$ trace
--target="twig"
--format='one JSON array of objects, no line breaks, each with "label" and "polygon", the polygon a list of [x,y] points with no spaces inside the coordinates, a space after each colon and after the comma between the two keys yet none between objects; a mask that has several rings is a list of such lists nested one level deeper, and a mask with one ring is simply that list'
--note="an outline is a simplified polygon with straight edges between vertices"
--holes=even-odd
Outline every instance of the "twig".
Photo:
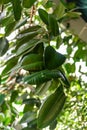
[{"label": "twig", "polygon": [[33,17],[35,13],[36,9],[35,10],[35,6],[32,6],[30,16],[29,26],[31,26]]}]

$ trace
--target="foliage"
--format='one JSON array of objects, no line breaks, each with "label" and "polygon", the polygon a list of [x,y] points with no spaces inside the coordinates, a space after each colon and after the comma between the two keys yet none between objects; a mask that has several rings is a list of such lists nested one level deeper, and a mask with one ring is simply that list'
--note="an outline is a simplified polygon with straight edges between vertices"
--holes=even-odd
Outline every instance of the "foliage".
[{"label": "foliage", "polygon": [[[87,66],[87,44],[80,39],[69,31],[67,27],[63,27],[63,23],[68,20],[74,18],[74,19],[80,17],[78,12],[72,12],[72,9],[69,9],[62,1],[56,6],[54,2],[50,0],[45,0],[44,2],[41,0],[1,0],[0,3],[1,8],[0,21],[0,28],[5,31],[0,33],[0,54],[1,58],[0,65],[1,69],[0,84],[0,129],[9,130],[41,130],[45,127],[49,128],[49,130],[58,129],[65,130],[69,129],[76,130],[80,129],[84,130],[87,129],[87,111],[86,113],[87,105],[87,92],[86,85],[87,87],[87,82],[83,80],[83,77],[87,75],[80,64],[84,62]],[[60,48],[62,48],[62,52],[60,52]],[[66,47],[66,50],[63,49]],[[77,74],[78,71],[79,77]]]}]

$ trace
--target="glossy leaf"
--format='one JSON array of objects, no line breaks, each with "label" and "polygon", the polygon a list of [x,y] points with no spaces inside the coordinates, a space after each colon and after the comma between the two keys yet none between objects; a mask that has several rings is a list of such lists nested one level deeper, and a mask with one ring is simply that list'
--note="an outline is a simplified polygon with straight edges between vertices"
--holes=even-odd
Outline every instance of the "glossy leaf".
[{"label": "glossy leaf", "polygon": [[49,24],[48,19],[48,14],[45,10],[41,9],[39,9],[38,12],[40,17],[43,22],[47,25]]},{"label": "glossy leaf", "polygon": [[48,97],[42,105],[38,115],[38,126],[39,128],[43,128],[47,126],[55,120],[60,113],[65,103],[66,97],[63,91],[63,89],[61,85],[59,88],[58,86],[58,89],[52,94]]},{"label": "glossy leaf", "polygon": [[23,100],[24,105],[25,104],[31,105],[35,106],[33,105],[40,106],[40,104],[41,104],[39,99],[34,98],[31,98]]},{"label": "glossy leaf", "polygon": [[[53,69],[57,68],[62,65],[65,61],[66,57],[65,59],[65,56],[58,52],[51,46],[47,46],[45,50],[44,58],[45,66],[47,69]],[[49,57],[50,57],[50,58],[49,59]]]},{"label": "glossy leaf", "polygon": [[35,46],[35,49],[34,47],[33,52],[43,56],[44,50],[44,40],[43,42]]},{"label": "glossy leaf", "polygon": [[35,39],[33,39],[28,42],[19,47],[16,54],[17,54],[17,56],[22,54],[23,53],[29,52],[33,50],[36,46],[37,45],[41,43],[42,43],[42,38],[41,40]]},{"label": "glossy leaf", "polygon": [[41,34],[43,29],[39,26],[34,26],[30,27],[19,32],[18,36],[17,37],[17,44],[16,49],[17,49],[23,44],[30,41],[31,40],[38,36],[38,34]]},{"label": "glossy leaf", "polygon": [[51,14],[48,15],[49,28],[51,33],[55,36],[57,36],[59,33],[59,29],[57,21],[53,15]]},{"label": "glossy leaf", "polygon": [[43,69],[44,67],[42,66],[44,66],[42,61],[37,61],[37,62],[29,64],[29,65],[22,66],[23,69],[29,71],[38,71]]},{"label": "glossy leaf", "polygon": [[32,26],[31,26],[27,28],[25,28],[18,33],[20,34],[25,34],[26,33],[38,31],[41,27],[42,26],[36,25]]},{"label": "glossy leaf", "polygon": [[22,66],[31,64],[32,63],[39,62],[37,61],[42,61],[43,59],[42,55],[33,53],[29,54],[23,57],[24,58],[20,61]]},{"label": "glossy leaf", "polygon": [[37,31],[33,32],[31,32],[23,34],[18,35],[18,37],[17,44],[18,44],[16,48],[17,50],[21,45],[22,47],[22,43],[23,44],[30,41],[30,40],[34,41],[32,39],[37,36],[39,32]]},{"label": "glossy leaf", "polygon": [[7,61],[5,67],[2,72],[2,75],[4,75],[10,72],[11,69],[17,64],[18,58],[14,56],[15,57],[13,57],[9,60]]},{"label": "glossy leaf", "polygon": [[1,37],[0,40],[0,56],[3,56],[7,51],[9,47],[9,45],[8,41],[5,37]]},{"label": "glossy leaf", "polygon": [[51,70],[53,71],[47,70],[42,70],[42,71],[34,73],[30,75],[24,77],[24,81],[25,83],[34,84],[40,84],[48,81],[55,78],[63,78],[63,76],[59,70]]},{"label": "glossy leaf", "polygon": [[61,81],[62,81],[66,88],[69,88],[70,87],[70,83],[68,79],[66,78],[65,74],[61,71],[60,70],[62,77]]},{"label": "glossy leaf", "polygon": [[32,48],[33,46],[33,48],[38,44],[42,42],[37,39],[32,39],[34,40],[31,40],[28,42],[19,47],[16,54],[18,55],[16,56],[20,55],[26,51]]},{"label": "glossy leaf", "polygon": [[26,23],[27,23],[28,16],[27,18],[26,16],[26,18],[20,21],[15,25],[15,29],[17,29],[24,25]]},{"label": "glossy leaf", "polygon": [[21,1],[19,0],[12,0],[13,9],[14,15],[15,20],[18,21],[21,17],[21,12],[22,10],[21,5]]}]

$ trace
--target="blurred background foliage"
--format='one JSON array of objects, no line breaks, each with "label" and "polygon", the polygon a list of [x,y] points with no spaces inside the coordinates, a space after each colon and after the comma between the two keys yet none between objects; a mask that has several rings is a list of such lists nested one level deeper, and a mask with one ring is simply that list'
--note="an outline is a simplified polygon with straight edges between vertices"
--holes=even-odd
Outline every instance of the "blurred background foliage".
[{"label": "blurred background foliage", "polygon": [[[57,6],[52,0],[13,0],[15,1],[9,0],[1,0],[0,3],[0,63],[0,121],[0,130],[43,130],[47,129],[52,130],[87,130],[87,71],[86,73],[87,67],[87,43],[81,40],[78,36],[74,34],[68,29],[70,25],[65,26],[63,22],[73,19],[78,19],[82,15],[78,12],[73,12],[72,9],[74,6],[72,3],[69,7],[64,4],[60,1]],[[61,83],[64,87],[63,89],[67,96],[67,98],[62,111],[48,127],[44,128],[38,128],[37,124],[38,116],[37,116],[41,105],[46,97],[54,92],[59,84]],[[63,83],[58,79],[52,78],[55,76],[51,75],[51,78],[55,80],[49,80],[45,78],[46,82],[43,81],[44,79],[36,80],[35,78],[30,81],[28,79],[27,83],[23,80],[26,75],[42,71],[49,68],[49,63],[45,58],[47,65],[44,66],[43,58],[45,54],[44,53],[45,48],[50,45],[60,54],[60,59],[61,64],[54,63],[53,56],[50,62],[53,63],[52,69],[54,69],[54,66],[59,66],[56,70],[61,70],[68,79],[70,83],[70,88],[65,88],[64,86],[67,86],[67,79],[64,79]],[[32,62],[30,60],[30,65],[28,66],[29,62],[29,58],[27,62],[25,57],[32,53],[40,55],[38,56],[35,55],[37,60],[35,61],[33,56],[31,56]],[[66,56],[66,62],[61,61],[64,60],[61,55]],[[38,86],[37,82],[42,82]],[[49,20],[47,19],[49,14]]]}]

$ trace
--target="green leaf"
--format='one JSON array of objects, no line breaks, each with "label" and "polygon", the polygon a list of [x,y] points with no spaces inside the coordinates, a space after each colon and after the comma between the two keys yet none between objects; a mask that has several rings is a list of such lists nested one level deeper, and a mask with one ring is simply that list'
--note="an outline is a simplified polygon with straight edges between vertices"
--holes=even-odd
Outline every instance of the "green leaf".
[{"label": "green leaf", "polygon": [[70,87],[70,83],[68,79],[66,78],[65,74],[61,71],[60,70],[62,77],[61,81],[62,81],[66,88],[69,88]]},{"label": "green leaf", "polygon": [[18,58],[14,56],[15,57],[13,57],[10,59],[5,63],[5,67],[2,72],[2,75],[4,75],[10,72],[11,69],[17,64]]},{"label": "green leaf", "polygon": [[56,41],[56,49],[58,49],[63,42],[63,38],[62,40],[61,35],[58,35]]},{"label": "green leaf", "polygon": [[37,71],[42,69],[44,65],[43,64],[43,59],[42,55],[33,53],[29,54],[23,57],[23,58],[20,62],[21,65],[23,69],[28,70],[29,72],[29,70],[33,71]]},{"label": "green leaf", "polygon": [[33,4],[38,0],[23,0],[23,6],[26,8],[31,8],[29,7],[33,6]]},{"label": "green leaf", "polygon": [[0,105],[2,105],[4,101],[5,97],[5,95],[4,94],[0,94]]},{"label": "green leaf", "polygon": [[31,54],[28,54],[22,58],[21,62],[20,60],[22,66],[27,65],[38,62],[43,60],[43,59],[42,55],[33,53],[29,53]]},{"label": "green leaf", "polygon": [[34,31],[36,32],[31,32],[23,34],[22,34],[18,36],[17,45],[16,49],[18,49],[21,45],[22,47],[22,43],[23,44],[30,41],[32,39],[33,42],[33,38],[38,35],[38,31]]},{"label": "green leaf", "polygon": [[28,127],[30,127],[30,129],[28,130],[39,130],[39,128],[37,128],[37,118],[35,118],[35,119],[28,123]]},{"label": "green leaf", "polygon": [[43,69],[44,67],[42,66],[44,66],[42,61],[37,61],[37,62],[29,64],[29,65],[22,66],[22,68],[28,71],[38,71]]},{"label": "green leaf", "polygon": [[0,0],[0,5],[2,5],[2,0]]},{"label": "green leaf", "polygon": [[71,11],[67,12],[64,16],[64,17],[69,18],[76,19],[80,17],[81,15],[81,13],[79,12],[73,12],[75,11],[72,12]]},{"label": "green leaf", "polygon": [[59,3],[54,10],[53,14],[59,19],[62,18],[65,12],[65,7],[63,3],[61,2],[59,2]]},{"label": "green leaf", "polygon": [[2,0],[4,4],[6,4],[12,1],[13,0]]},{"label": "green leaf", "polygon": [[[4,125],[6,126],[10,124],[11,120],[11,114],[9,115],[6,117],[5,116]],[[8,113],[9,113],[9,112],[8,111]]]},{"label": "green leaf", "polygon": [[14,20],[13,14],[8,15],[10,16],[4,17],[1,19],[0,18],[0,23],[2,26],[6,26],[13,22]]},{"label": "green leaf", "polygon": [[12,3],[14,15],[15,20],[18,21],[21,17],[21,12],[22,10],[21,5],[21,1],[19,0],[12,0]]},{"label": "green leaf", "polygon": [[30,48],[32,51],[32,47],[33,48],[38,44],[42,42],[43,41],[36,39],[32,39],[34,40],[31,40],[28,42],[19,47],[16,54],[18,55],[16,56],[20,55],[25,52],[29,50]]},{"label": "green leaf", "polygon": [[24,113],[28,112],[33,110],[34,106],[34,104],[25,104],[25,106],[23,110]]},{"label": "green leaf", "polygon": [[39,99],[34,98],[31,98],[23,100],[24,105],[25,104],[31,105],[35,105],[38,106],[36,105],[40,106],[40,104],[41,104]]},{"label": "green leaf", "polygon": [[[45,66],[47,69],[53,69],[57,68],[62,65],[65,61],[66,57],[65,59],[65,56],[58,52],[51,46],[47,46],[45,50],[44,58]],[[49,57],[50,57],[50,58],[49,59]]]},{"label": "green leaf", "polygon": [[32,39],[38,35],[38,34],[42,33],[42,28],[39,26],[34,26],[30,27],[19,32],[18,36],[17,37],[17,44],[16,49],[17,49],[23,44],[30,41],[30,40],[34,40]]},{"label": "green leaf", "polygon": [[55,80],[52,80],[50,85],[49,88],[50,91],[54,91],[58,86],[60,82],[59,81],[58,79],[53,79]]},{"label": "green leaf", "polygon": [[42,26],[36,25],[32,26],[31,26],[27,28],[25,28],[18,33],[21,34],[32,32],[38,31],[41,27]]},{"label": "green leaf", "polygon": [[1,74],[0,76],[0,86],[1,84]]},{"label": "green leaf", "polygon": [[16,101],[15,100],[18,96],[18,90],[13,90],[12,92],[10,101],[12,102]]},{"label": "green leaf", "polygon": [[44,43],[43,42],[35,46],[35,49],[34,47],[33,52],[39,54],[43,56],[44,50]]},{"label": "green leaf", "polygon": [[10,72],[14,73],[19,71],[19,69],[22,69],[21,64],[19,63],[17,64],[9,70],[9,74]]},{"label": "green leaf", "polygon": [[51,81],[48,81],[48,82],[38,85],[37,86],[35,90],[35,94],[38,95],[42,95],[46,94],[46,93],[49,88],[51,84]]},{"label": "green leaf", "polygon": [[48,97],[47,98],[43,104],[42,105],[38,115],[38,122],[37,123],[39,128],[43,128],[51,124],[57,117],[60,113],[65,103],[66,97],[63,91],[63,89],[61,85],[59,88],[58,86],[58,89],[52,94]]},{"label": "green leaf", "polygon": [[36,130],[29,127],[25,127],[21,130]]},{"label": "green leaf", "polygon": [[65,63],[65,68],[68,74],[70,73],[74,73],[76,68],[75,67],[75,63],[72,64],[68,63],[66,65]]},{"label": "green leaf", "polygon": [[12,1],[10,0],[0,0],[0,4],[6,4]]},{"label": "green leaf", "polygon": [[47,70],[42,70],[42,71],[34,73],[30,75],[24,77],[24,81],[25,83],[34,84],[40,84],[48,81],[55,78],[64,78],[60,71],[58,70],[51,70],[53,71]]},{"label": "green leaf", "polygon": [[55,129],[57,124],[57,120],[54,120],[50,125],[50,130],[54,130]]},{"label": "green leaf", "polygon": [[26,127],[21,130],[39,130],[39,129],[35,127],[36,128],[32,127],[34,128]]},{"label": "green leaf", "polygon": [[21,130],[39,130],[41,129],[37,128],[37,119],[36,118],[27,124],[29,125]]},{"label": "green leaf", "polygon": [[19,47],[16,53],[17,55],[17,56],[23,53],[32,47],[36,44],[37,44],[38,40],[36,39],[32,39],[34,40],[31,40],[28,42]]},{"label": "green leaf", "polygon": [[4,121],[5,117],[5,115],[4,114],[0,112],[0,123],[2,123]]},{"label": "green leaf", "polygon": [[24,113],[24,115],[21,120],[20,123],[28,123],[35,119],[36,115],[36,113],[34,112],[29,112],[31,111]]},{"label": "green leaf", "polygon": [[12,32],[13,31],[16,24],[16,22],[14,21],[10,23],[5,27],[5,36],[9,36]]},{"label": "green leaf", "polygon": [[43,0],[44,6],[47,10],[47,8],[52,8],[54,4],[53,1],[49,0],[45,0],[47,1],[45,5],[44,1]]},{"label": "green leaf", "polygon": [[48,15],[49,28],[51,33],[55,36],[59,35],[59,29],[57,21],[53,15],[51,14]]},{"label": "green leaf", "polygon": [[5,37],[1,37],[0,40],[0,56],[3,56],[7,51],[9,47],[9,45],[8,41]]},{"label": "green leaf", "polygon": [[48,18],[48,13],[44,10],[42,9],[38,9],[38,12],[41,19],[46,25],[49,25]]},{"label": "green leaf", "polygon": [[17,29],[24,25],[27,21],[28,17],[25,18],[17,23],[15,27],[15,29]]}]

